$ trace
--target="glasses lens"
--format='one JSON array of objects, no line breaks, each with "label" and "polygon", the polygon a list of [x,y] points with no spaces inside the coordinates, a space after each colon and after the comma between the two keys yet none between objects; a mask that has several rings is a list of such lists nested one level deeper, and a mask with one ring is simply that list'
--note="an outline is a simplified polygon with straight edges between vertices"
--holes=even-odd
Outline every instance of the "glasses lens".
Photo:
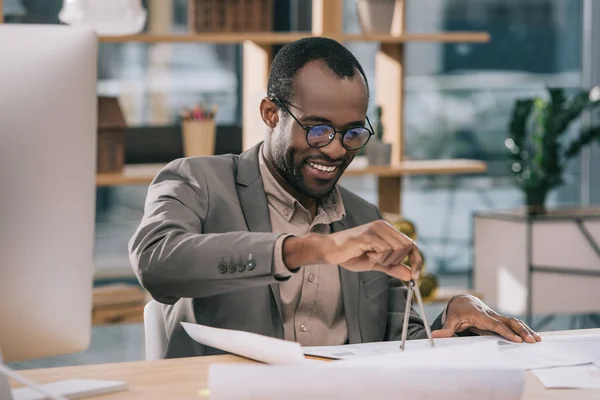
[{"label": "glasses lens", "polygon": [[307,141],[310,146],[315,147],[323,147],[330,143],[335,136],[335,132],[333,128],[329,126],[325,125],[318,125],[312,127],[308,132],[307,137]]},{"label": "glasses lens", "polygon": [[343,137],[343,144],[347,149],[354,150],[359,149],[365,145],[368,141],[370,137],[370,131],[363,127],[350,129],[346,132]]}]

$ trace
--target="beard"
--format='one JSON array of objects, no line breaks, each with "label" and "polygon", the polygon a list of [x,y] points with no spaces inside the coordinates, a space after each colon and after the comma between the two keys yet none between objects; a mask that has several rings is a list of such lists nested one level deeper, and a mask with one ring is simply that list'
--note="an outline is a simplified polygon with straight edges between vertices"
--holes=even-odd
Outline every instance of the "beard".
[{"label": "beard", "polygon": [[278,141],[274,146],[273,160],[276,168],[283,179],[296,191],[302,195],[317,199],[327,196],[335,187],[342,173],[347,165],[347,161],[339,167],[339,171],[335,178],[325,181],[318,181],[316,185],[308,185],[303,172],[307,161],[311,159],[315,160],[315,157],[308,158],[294,161],[296,152],[284,143]]}]

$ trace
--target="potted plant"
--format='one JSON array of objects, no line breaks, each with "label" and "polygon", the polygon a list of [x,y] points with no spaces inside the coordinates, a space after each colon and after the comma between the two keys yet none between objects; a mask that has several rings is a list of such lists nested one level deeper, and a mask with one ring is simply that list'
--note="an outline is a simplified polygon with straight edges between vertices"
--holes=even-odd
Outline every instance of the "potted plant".
[{"label": "potted plant", "polygon": [[563,137],[572,123],[578,119],[584,111],[590,111],[600,105],[600,87],[596,87],[591,90],[583,90],[568,99],[563,88],[547,88],[549,98],[535,97],[516,100],[513,107],[509,128],[509,135],[505,142],[512,161],[511,169],[515,176],[518,184],[524,193],[528,215],[542,214],[546,212],[546,199],[550,191],[563,184],[563,172],[570,159],[576,156],[582,148],[595,140],[600,141],[600,124],[583,128],[575,139],[568,141]]}]

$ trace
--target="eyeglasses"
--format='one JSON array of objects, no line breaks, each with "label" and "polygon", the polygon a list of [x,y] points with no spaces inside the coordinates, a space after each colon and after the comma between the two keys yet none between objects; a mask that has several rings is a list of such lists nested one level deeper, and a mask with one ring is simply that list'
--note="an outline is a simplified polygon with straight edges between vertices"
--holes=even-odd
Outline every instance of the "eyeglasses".
[{"label": "eyeglasses", "polygon": [[365,117],[370,128],[365,127],[357,127],[348,129],[344,132],[338,131],[330,125],[326,124],[321,124],[309,126],[305,125],[299,121],[296,117],[282,101],[277,98],[271,99],[282,107],[306,132],[306,140],[309,145],[314,148],[321,148],[326,146],[334,140],[336,133],[340,133],[343,147],[352,151],[358,150],[366,145],[370,138],[374,135],[374,131],[368,117]]}]

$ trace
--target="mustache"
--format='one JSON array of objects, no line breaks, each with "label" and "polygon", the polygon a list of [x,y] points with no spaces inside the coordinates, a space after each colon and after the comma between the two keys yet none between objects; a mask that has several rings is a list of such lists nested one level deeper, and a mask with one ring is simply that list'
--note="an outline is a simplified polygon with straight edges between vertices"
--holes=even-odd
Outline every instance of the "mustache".
[{"label": "mustache", "polygon": [[346,161],[345,159],[337,159],[335,160],[330,158],[326,156],[320,156],[318,157],[311,157],[304,160],[306,162],[310,162],[317,163],[320,161],[326,164],[332,165],[339,166],[343,165]]}]

